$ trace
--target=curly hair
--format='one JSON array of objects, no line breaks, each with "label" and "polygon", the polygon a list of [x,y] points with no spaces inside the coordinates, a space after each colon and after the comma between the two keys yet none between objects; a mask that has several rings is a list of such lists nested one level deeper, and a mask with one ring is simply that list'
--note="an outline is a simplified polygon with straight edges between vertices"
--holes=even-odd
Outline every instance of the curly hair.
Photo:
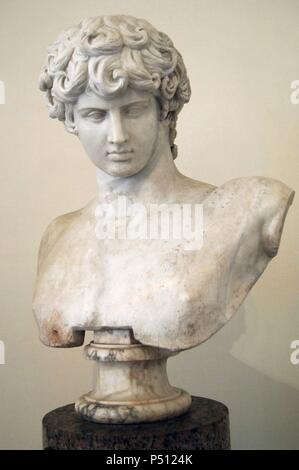
[{"label": "curly hair", "polygon": [[73,116],[73,105],[83,91],[92,91],[104,98],[121,95],[128,87],[153,93],[156,97],[160,105],[160,119],[167,121],[169,128],[169,141],[173,157],[177,157],[177,148],[174,142],[176,135],[176,123],[178,114],[185,103],[189,101],[191,93],[189,81],[183,59],[167,35],[158,31],[145,20],[123,15],[103,16],[85,19],[78,26],[64,31],[48,49],[47,63],[43,68],[39,81],[39,87],[45,94],[50,117],[63,121],[67,130],[72,133],[77,133]]}]

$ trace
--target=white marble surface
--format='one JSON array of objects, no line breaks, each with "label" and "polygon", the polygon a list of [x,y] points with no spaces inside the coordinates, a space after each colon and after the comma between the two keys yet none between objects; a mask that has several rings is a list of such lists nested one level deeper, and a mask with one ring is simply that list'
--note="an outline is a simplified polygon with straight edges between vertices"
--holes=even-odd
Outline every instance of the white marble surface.
[{"label": "white marble surface", "polygon": [[[189,83],[181,57],[167,36],[159,33],[144,21],[120,16],[88,20],[63,34],[49,50],[48,61],[41,78],[40,87],[46,92],[50,115],[64,121],[67,130],[76,134],[97,169],[98,196],[82,209],[56,218],[46,230],[40,248],[37,279],[33,305],[42,343],[60,348],[82,345],[85,329],[94,330],[104,327],[131,327],[137,341],[143,344],[175,351],[191,348],[206,340],[223,326],[235,313],[269,262],[277,253],[285,218],[294,195],[292,189],[280,181],[262,177],[244,177],[231,180],[218,187],[188,178],[178,171],[173,160],[176,155],[174,144],[176,118],[183,105],[190,97]],[[203,244],[200,250],[187,251],[182,243],[173,244],[170,240],[104,240],[97,237],[98,207],[105,203],[112,204],[121,195],[131,202],[146,205],[154,203],[203,204]],[[225,156],[220,155],[220,165],[224,164]]]},{"label": "white marble surface", "polygon": [[186,349],[205,341],[231,318],[278,249],[284,219],[293,195],[292,191],[281,182],[259,177],[240,178],[232,180],[218,188],[202,185],[179,176],[181,191],[177,196],[202,202],[204,207],[204,243],[200,251],[177,250],[165,241],[97,240],[95,233],[96,219],[94,215],[96,200],[82,210],[56,219],[48,228],[42,243],[38,281],[35,295],[34,308],[40,327],[41,338],[44,343],[53,346],[80,345],[82,340],[73,335],[73,329],[94,329],[107,326],[116,327],[129,326],[133,329],[135,337],[141,343],[173,350]]},{"label": "white marble surface", "polygon": [[[134,343],[125,344],[122,337],[124,332],[129,330],[111,330],[110,338],[115,337],[115,344],[103,344],[100,337],[101,343],[91,342],[85,349],[86,357],[96,363],[96,380],[93,390],[79,398],[75,405],[76,412],[85,419],[101,423],[119,423],[126,424],[155,421],[178,416],[186,412],[191,404],[191,396],[186,392],[170,385],[167,375],[166,364],[168,357],[175,355],[170,351]],[[95,334],[95,339],[99,336]]]}]

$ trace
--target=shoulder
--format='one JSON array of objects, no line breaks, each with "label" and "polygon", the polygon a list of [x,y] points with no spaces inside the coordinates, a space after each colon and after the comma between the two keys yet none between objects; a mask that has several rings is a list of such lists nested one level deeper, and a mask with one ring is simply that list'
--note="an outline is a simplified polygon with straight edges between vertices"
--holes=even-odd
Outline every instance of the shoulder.
[{"label": "shoulder", "polygon": [[256,217],[261,226],[261,234],[263,246],[266,253],[269,257],[274,257],[277,253],[279,246],[285,219],[288,212],[289,208],[293,201],[295,193],[289,186],[279,180],[257,176],[252,177],[241,177],[229,181],[216,189],[228,190],[231,196],[236,195],[244,198],[245,209],[252,212],[253,216]]},{"label": "shoulder", "polygon": [[83,208],[57,217],[47,226],[41,240],[38,257],[38,272],[40,268],[42,263],[55,249],[60,240],[64,239],[69,236],[69,235],[77,225],[82,217],[84,218],[85,208]]},{"label": "shoulder", "polygon": [[282,232],[286,216],[294,198],[295,191],[281,181],[265,177],[262,183],[261,202],[261,208],[263,219],[262,237],[263,239],[264,248],[269,257],[273,257],[277,254],[280,242]]},{"label": "shoulder", "polygon": [[226,182],[222,185],[216,189],[223,188],[240,189],[240,190],[244,189],[246,191],[250,190],[254,188],[257,190],[262,191],[262,193],[270,195],[280,195],[284,196],[290,192],[294,193],[294,191],[281,181],[276,179],[260,176],[245,176],[232,179]]},{"label": "shoulder", "polygon": [[288,185],[279,180],[271,178],[258,176],[254,176],[252,177],[242,177],[231,180],[224,184],[222,187],[229,187],[232,191],[236,191],[239,193],[247,194],[253,203],[257,204],[263,214],[266,218],[275,214],[279,210],[287,210],[293,201],[295,193]]},{"label": "shoulder", "polygon": [[38,271],[41,264],[46,255],[48,254],[51,249],[60,238],[65,231],[67,231],[72,222],[76,217],[76,211],[74,212],[65,214],[57,217],[52,221],[48,225],[45,230],[42,237],[40,244],[38,256]]},{"label": "shoulder", "polygon": [[48,224],[43,235],[42,242],[48,242],[58,237],[66,230],[70,227],[71,223],[79,216],[80,212],[81,211],[75,211],[73,212],[61,215],[57,217]]},{"label": "shoulder", "polygon": [[198,202],[202,202],[207,198],[209,194],[213,192],[217,187],[211,184],[197,180],[191,178],[184,175],[180,174],[179,197],[184,201],[185,199],[194,201]]}]

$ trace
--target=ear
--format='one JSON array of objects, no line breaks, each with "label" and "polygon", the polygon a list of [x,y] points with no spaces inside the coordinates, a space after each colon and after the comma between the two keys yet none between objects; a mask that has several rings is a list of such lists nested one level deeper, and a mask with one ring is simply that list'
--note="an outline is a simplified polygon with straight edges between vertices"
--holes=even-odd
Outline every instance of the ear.
[{"label": "ear", "polygon": [[69,103],[66,103],[65,106],[65,119],[64,124],[67,131],[73,134],[78,135],[78,132],[75,121],[73,109],[73,105]]}]

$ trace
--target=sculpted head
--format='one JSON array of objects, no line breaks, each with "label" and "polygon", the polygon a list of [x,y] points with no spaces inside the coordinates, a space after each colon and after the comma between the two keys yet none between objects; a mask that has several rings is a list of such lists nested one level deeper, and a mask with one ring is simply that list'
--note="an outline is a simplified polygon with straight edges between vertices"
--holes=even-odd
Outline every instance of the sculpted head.
[{"label": "sculpted head", "polygon": [[77,135],[90,158],[98,168],[114,176],[129,176],[137,173],[145,167],[153,154],[161,125],[166,130],[173,159],[177,154],[175,143],[177,117],[183,106],[190,98],[190,85],[182,58],[167,35],[156,30],[147,21],[127,16],[120,15],[90,18],[82,21],[79,25],[62,33],[53,45],[48,48],[48,57],[39,80],[40,89],[45,93],[50,117],[63,121],[67,131]]}]

